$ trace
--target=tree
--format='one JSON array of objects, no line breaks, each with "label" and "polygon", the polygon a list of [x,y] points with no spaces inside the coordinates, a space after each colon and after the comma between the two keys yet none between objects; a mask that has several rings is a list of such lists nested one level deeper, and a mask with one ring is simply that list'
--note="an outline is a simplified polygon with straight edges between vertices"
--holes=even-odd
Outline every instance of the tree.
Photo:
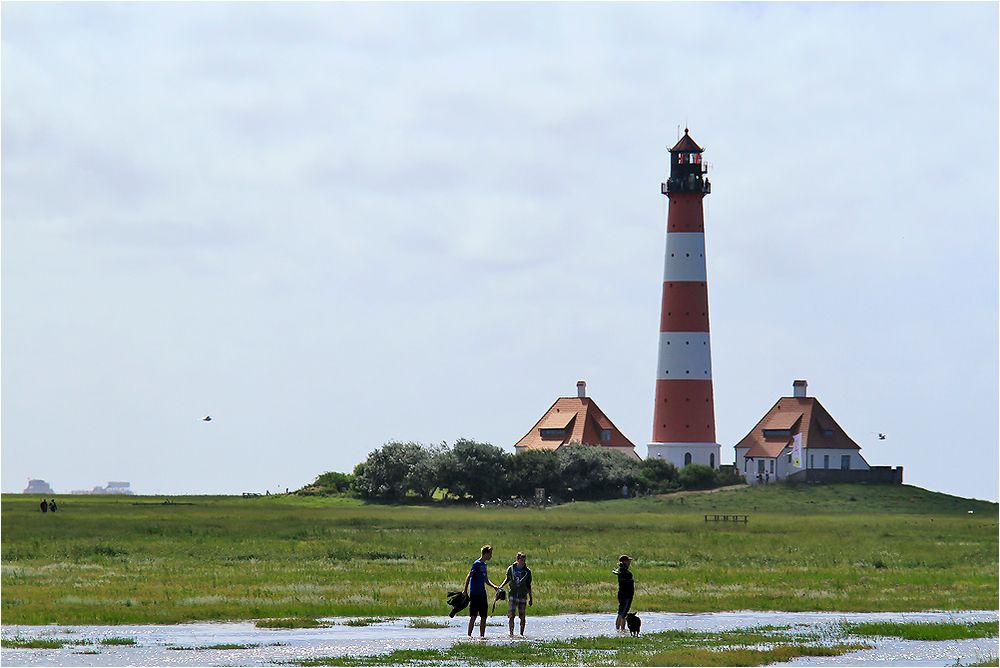
[{"label": "tree", "polygon": [[425,500],[430,500],[438,488],[442,487],[443,473],[451,454],[446,444],[443,443],[439,445],[424,447],[422,456],[417,458],[405,479],[404,486],[407,491],[412,491]]},{"label": "tree", "polygon": [[421,461],[429,456],[427,452],[418,442],[389,442],[369,454],[360,473],[355,479],[355,487],[361,496],[368,498],[396,499],[404,497],[414,482],[413,472],[419,465]]},{"label": "tree", "polygon": [[528,450],[513,456],[507,478],[507,489],[510,494],[528,498],[533,497],[535,488],[544,488],[549,494],[558,492],[560,481],[560,470],[556,452],[552,450]]},{"label": "tree", "polygon": [[584,445],[571,443],[557,449],[561,481],[559,493],[572,498],[590,499],[601,498],[613,498],[621,495],[622,486],[633,485],[639,478],[639,461],[621,453],[597,446]]},{"label": "tree", "polygon": [[476,500],[496,499],[504,491],[511,455],[500,448],[487,443],[481,443],[467,439],[459,439],[452,448],[451,457],[444,460],[446,468],[444,477],[446,482],[445,486],[454,494],[460,497],[470,496]]}]

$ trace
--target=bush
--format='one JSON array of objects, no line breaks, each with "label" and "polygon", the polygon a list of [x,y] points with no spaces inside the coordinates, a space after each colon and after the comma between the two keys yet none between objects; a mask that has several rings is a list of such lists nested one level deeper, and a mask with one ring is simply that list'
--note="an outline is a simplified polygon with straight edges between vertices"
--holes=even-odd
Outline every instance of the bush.
[{"label": "bush", "polygon": [[688,464],[679,471],[678,479],[682,487],[687,490],[696,489],[709,489],[716,486],[716,473],[714,469],[706,465],[698,464]]},{"label": "bush", "polygon": [[678,479],[678,470],[674,464],[665,460],[653,457],[645,459],[640,463],[640,475],[638,483],[641,492],[659,494],[675,491],[681,488]]},{"label": "bush", "polygon": [[355,476],[347,473],[333,472],[327,472],[322,474],[311,484],[297,491],[296,494],[307,495],[334,495],[345,494],[351,491]]}]

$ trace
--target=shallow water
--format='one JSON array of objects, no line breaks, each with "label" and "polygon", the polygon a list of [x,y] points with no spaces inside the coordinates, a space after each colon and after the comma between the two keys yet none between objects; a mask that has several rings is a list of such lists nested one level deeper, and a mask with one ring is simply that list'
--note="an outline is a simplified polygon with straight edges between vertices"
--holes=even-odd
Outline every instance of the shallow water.
[{"label": "shallow water", "polygon": [[[248,622],[128,626],[2,626],[2,638],[46,638],[94,643],[53,649],[2,649],[0,664],[8,666],[265,666],[336,655],[377,655],[397,649],[445,648],[466,638],[467,618],[424,618],[449,625],[445,628],[417,629],[407,627],[411,618],[393,619],[366,627],[346,626],[342,617],[325,619],[334,626],[316,629],[261,629]],[[997,621],[996,611],[896,613],[801,613],[742,611],[738,612],[687,614],[665,613],[641,613],[644,633],[675,629],[709,632],[766,625],[792,627],[792,633],[823,632],[844,621],[857,622],[882,621],[943,622]],[[928,642],[880,638],[865,640],[877,647],[836,657],[805,657],[783,665],[804,666],[848,665],[907,666],[941,666],[970,663],[999,655],[997,638]],[[505,616],[491,617],[485,642],[503,643],[615,634],[613,615],[577,614],[527,618],[526,640],[509,638]],[[110,638],[134,638],[136,645],[101,645],[100,640]],[[256,645],[247,649],[195,649],[221,644]]]}]

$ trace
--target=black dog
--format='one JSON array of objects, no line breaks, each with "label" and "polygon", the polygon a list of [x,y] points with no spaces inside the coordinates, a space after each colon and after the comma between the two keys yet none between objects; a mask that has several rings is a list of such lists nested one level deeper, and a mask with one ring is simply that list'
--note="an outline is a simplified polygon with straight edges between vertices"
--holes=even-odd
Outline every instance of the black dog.
[{"label": "black dog", "polygon": [[634,613],[629,612],[626,616],[626,623],[631,636],[639,636],[641,625],[641,619]]}]

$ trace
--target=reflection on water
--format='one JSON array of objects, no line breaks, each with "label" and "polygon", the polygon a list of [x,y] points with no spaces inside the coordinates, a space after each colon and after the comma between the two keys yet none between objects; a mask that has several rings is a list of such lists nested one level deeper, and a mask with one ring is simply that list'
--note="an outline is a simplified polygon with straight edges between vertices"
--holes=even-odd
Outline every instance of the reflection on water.
[{"label": "reflection on water", "polygon": [[[307,629],[259,629],[249,622],[130,626],[3,626],[3,638],[44,638],[73,642],[59,649],[2,649],[2,664],[8,666],[266,666],[319,657],[339,655],[375,655],[398,649],[445,648],[465,638],[467,619],[431,618],[446,628],[409,628],[410,618],[389,620],[368,626],[345,626],[345,619],[329,618],[329,628]],[[815,632],[824,634],[841,622],[899,621],[918,622],[954,622],[997,621],[996,611],[897,613],[800,613],[743,611],[737,612],[692,614],[642,613],[644,632],[678,629],[709,632],[766,625],[792,627],[791,633]],[[924,642],[882,638],[868,641],[878,647],[837,657],[804,657],[785,665],[813,666],[830,665],[920,665],[939,666],[965,664],[998,656],[997,639]],[[527,618],[527,641],[614,634],[614,615],[577,614]],[[486,643],[525,642],[508,638],[505,617],[491,617]],[[110,638],[132,638],[135,645],[101,645],[101,641]],[[199,649],[215,645],[239,645],[241,649]]]}]

